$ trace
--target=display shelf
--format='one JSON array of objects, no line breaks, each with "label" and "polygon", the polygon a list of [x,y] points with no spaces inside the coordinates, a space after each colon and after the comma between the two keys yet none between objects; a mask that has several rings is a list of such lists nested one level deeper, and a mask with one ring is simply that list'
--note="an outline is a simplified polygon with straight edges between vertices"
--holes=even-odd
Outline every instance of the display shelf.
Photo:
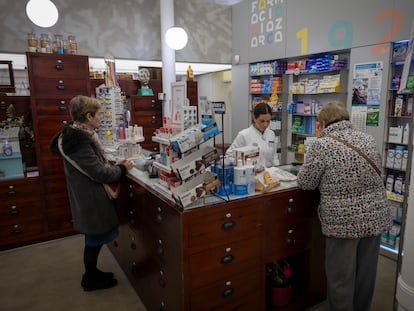
[{"label": "display shelf", "polygon": [[[387,197],[392,207],[394,224],[392,230],[384,233],[382,237],[381,248],[383,253],[388,255],[398,261],[402,240],[400,240],[408,207],[407,203],[408,189],[410,181],[410,174],[412,167],[411,160],[413,149],[412,143],[413,137],[413,94],[412,89],[400,92],[401,77],[405,60],[398,57],[392,53],[393,58],[391,62],[389,76],[389,86],[387,98],[388,103],[385,121],[383,160],[383,167],[386,178],[385,182],[387,190]],[[412,61],[408,75],[414,75]],[[396,46],[401,43],[392,43],[392,51],[394,51]]]},{"label": "display shelf", "polygon": [[[316,116],[319,109],[327,103],[336,100],[346,103],[347,97],[347,86],[349,70],[348,67],[349,52],[343,52],[339,54],[332,53],[321,56],[310,56],[306,58],[294,59],[288,61],[288,69],[286,73],[288,84],[288,116],[287,120],[288,126],[287,144],[288,148],[287,161],[289,163],[297,161],[304,158],[309,141],[319,134],[318,124]],[[305,145],[305,153],[301,153],[299,158],[296,151],[299,145]]]}]

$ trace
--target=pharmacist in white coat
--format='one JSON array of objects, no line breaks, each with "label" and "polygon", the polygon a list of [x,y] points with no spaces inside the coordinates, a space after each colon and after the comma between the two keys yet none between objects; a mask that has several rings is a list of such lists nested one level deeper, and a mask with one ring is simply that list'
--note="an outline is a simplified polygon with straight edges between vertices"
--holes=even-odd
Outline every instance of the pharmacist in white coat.
[{"label": "pharmacist in white coat", "polygon": [[234,151],[237,148],[248,146],[258,146],[260,150],[260,165],[258,166],[270,167],[277,164],[276,149],[275,133],[269,129],[269,126],[272,115],[271,107],[265,103],[260,103],[253,109],[252,125],[249,127],[240,131],[230,147],[226,150],[226,155],[235,156]]}]

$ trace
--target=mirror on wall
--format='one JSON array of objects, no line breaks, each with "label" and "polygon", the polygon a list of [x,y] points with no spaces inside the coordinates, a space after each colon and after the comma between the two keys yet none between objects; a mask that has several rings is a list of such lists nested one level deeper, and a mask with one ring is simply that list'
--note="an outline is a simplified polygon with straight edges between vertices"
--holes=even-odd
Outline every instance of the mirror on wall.
[{"label": "mirror on wall", "polygon": [[12,61],[0,60],[0,93],[15,93],[15,85]]}]

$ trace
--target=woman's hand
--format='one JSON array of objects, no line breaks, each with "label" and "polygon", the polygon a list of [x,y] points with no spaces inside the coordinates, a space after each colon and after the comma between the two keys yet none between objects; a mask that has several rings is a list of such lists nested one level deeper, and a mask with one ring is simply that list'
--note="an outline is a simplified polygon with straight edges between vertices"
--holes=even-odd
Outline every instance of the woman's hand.
[{"label": "woman's hand", "polygon": [[117,164],[124,165],[127,169],[128,170],[132,169],[134,167],[134,163],[130,160],[124,159],[125,160],[121,160],[117,162]]}]

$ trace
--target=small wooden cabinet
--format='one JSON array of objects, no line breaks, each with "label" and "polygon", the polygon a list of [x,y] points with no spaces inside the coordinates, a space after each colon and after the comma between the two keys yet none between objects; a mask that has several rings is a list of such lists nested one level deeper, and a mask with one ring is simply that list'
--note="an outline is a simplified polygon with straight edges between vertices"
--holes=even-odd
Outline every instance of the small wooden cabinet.
[{"label": "small wooden cabinet", "polygon": [[123,223],[120,236],[109,247],[149,311],[156,310],[273,310],[266,303],[266,285],[265,268],[267,263],[289,257],[295,270],[295,283],[291,302],[284,310],[303,310],[325,299],[325,291],[323,261],[323,240],[315,213],[317,203],[316,194],[294,188],[226,202],[221,201],[217,203],[186,210],[181,209],[140,182],[131,177],[126,182],[124,186],[128,191],[126,209],[122,209]]},{"label": "small wooden cabinet", "polygon": [[131,109],[131,123],[136,124],[143,127],[143,133],[145,141],[141,143],[142,147],[152,152],[156,152],[159,151],[159,144],[152,141],[152,137],[155,131],[161,127],[163,123],[162,120],[162,101],[158,100],[155,96],[141,96],[135,95],[130,97]]}]

